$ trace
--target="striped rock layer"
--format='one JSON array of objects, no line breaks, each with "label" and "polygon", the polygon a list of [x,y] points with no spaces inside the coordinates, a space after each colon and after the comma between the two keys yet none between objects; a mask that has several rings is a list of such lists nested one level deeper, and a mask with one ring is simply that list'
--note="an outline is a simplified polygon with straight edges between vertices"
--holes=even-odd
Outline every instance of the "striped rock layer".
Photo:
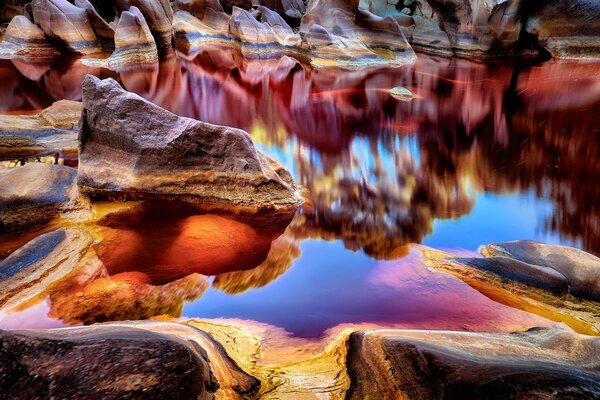
[{"label": "striped rock layer", "polygon": [[7,28],[0,46],[0,56],[21,56],[41,58],[50,58],[60,53],[58,49],[47,40],[42,30],[22,15],[18,15],[13,18]]}]

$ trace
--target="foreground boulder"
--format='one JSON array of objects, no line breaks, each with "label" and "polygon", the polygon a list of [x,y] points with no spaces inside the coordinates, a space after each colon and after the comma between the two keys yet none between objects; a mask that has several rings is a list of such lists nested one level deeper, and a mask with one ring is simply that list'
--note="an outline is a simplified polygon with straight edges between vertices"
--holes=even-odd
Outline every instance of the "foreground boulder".
[{"label": "foreground boulder", "polygon": [[62,214],[80,212],[86,210],[88,206],[88,201],[80,195],[76,182],[77,170],[66,166],[43,163],[29,163],[24,166],[0,169],[0,210],[0,234],[12,230],[17,230],[39,226]]},{"label": "foreground boulder", "polygon": [[7,398],[96,398],[111,399],[134,398],[206,399],[215,397],[235,399],[258,390],[259,382],[242,371],[227,355],[221,346],[206,333],[190,326],[174,323],[150,322],[138,322],[40,331],[0,331],[0,386]]},{"label": "foreground boulder", "polygon": [[125,92],[114,79],[100,80],[88,74],[83,84],[83,109],[81,133],[78,183],[83,191],[97,197],[117,199],[150,199],[179,200],[195,203],[208,209],[223,209],[252,213],[260,211],[293,211],[300,203],[298,188],[287,171],[273,160],[257,151],[249,135],[242,130],[219,126],[177,116],[132,93]]},{"label": "foreground boulder", "polygon": [[37,114],[33,115],[0,115],[0,160],[11,160],[38,156],[58,154],[68,158],[77,158],[77,135],[78,125],[81,113],[81,103],[67,100],[61,100]]},{"label": "foreground boulder", "polygon": [[21,56],[29,58],[51,58],[59,54],[58,49],[46,39],[43,31],[24,16],[18,15],[13,18],[7,28],[0,46],[0,56]]},{"label": "foreground boulder", "polygon": [[61,42],[70,50],[75,53],[85,55],[100,53],[102,52],[102,48],[89,20],[87,11],[76,6],[65,0],[34,0],[32,4],[32,12],[35,23],[41,27],[45,34]]},{"label": "foreground boulder", "polygon": [[547,245],[539,242],[527,240],[493,244],[483,247],[481,251],[484,256],[489,257],[507,258],[521,263],[521,270],[526,271],[538,271],[543,268],[555,274],[562,275],[568,284],[569,292],[579,297],[600,301],[600,258],[575,248],[564,246]]},{"label": "foreground boulder", "polygon": [[600,338],[576,334],[563,331],[538,328],[525,332],[504,334],[460,332],[383,330],[355,332],[350,336],[347,363],[351,383],[347,399],[398,399],[402,398],[419,399],[456,398],[465,399],[497,399],[516,398],[539,399],[555,398],[568,399],[597,399],[600,395]]}]

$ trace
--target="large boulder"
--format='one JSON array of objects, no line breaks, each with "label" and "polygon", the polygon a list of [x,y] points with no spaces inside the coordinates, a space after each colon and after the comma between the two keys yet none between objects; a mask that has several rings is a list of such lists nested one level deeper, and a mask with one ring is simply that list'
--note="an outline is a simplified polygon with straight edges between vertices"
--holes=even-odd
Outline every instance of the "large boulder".
[{"label": "large boulder", "polygon": [[37,114],[31,115],[0,115],[0,160],[11,160],[37,156],[59,154],[65,157],[76,157],[77,151],[77,135],[78,125],[81,114],[81,103],[67,100],[61,100]]},{"label": "large boulder", "polygon": [[0,194],[0,232],[4,233],[8,231],[28,229],[38,226],[49,221],[53,218],[69,213],[83,212],[88,206],[88,201],[80,195],[76,181],[77,170],[66,166],[43,163],[29,163],[23,166],[11,168],[0,169],[0,186],[2,190]]},{"label": "large boulder", "polygon": [[449,398],[472,399],[500,399],[515,398],[538,399],[558,398],[563,399],[597,399],[600,395],[600,338],[556,330],[537,328],[526,332],[512,333],[488,333],[385,330],[355,332],[350,336],[347,363],[351,383],[347,399],[426,399]]},{"label": "large boulder", "polygon": [[109,66],[127,65],[145,63],[154,63],[158,61],[158,52],[155,40],[149,28],[143,15],[137,7],[132,6],[129,11],[123,11],[117,25],[114,38],[115,49],[106,62]]},{"label": "large boulder", "polygon": [[299,191],[288,172],[280,165],[257,150],[247,132],[177,116],[132,93],[125,92],[114,79],[101,80],[88,75],[83,84],[83,111],[81,132],[78,183],[82,190],[94,196],[118,199],[151,199],[180,200],[195,203],[206,208],[235,210],[240,212],[277,211],[289,212],[296,209],[300,202]]},{"label": "large boulder", "polygon": [[37,26],[24,16],[18,15],[13,18],[5,31],[0,47],[0,56],[23,56],[29,58],[51,58],[59,54],[58,49],[46,39],[44,32]]},{"label": "large boulder", "polygon": [[600,301],[600,258],[578,249],[565,246],[548,245],[534,241],[526,240],[491,244],[483,247],[481,251],[484,256],[493,258],[504,257],[521,262],[522,269],[533,271],[543,269],[552,271],[556,274],[562,274],[568,283],[570,293],[579,297]]},{"label": "large boulder", "polygon": [[76,53],[86,55],[98,53],[102,52],[102,48],[90,22],[87,11],[76,6],[70,3],[66,0],[34,0],[32,4],[32,10],[35,23],[41,27],[45,34],[61,42],[70,50]]},{"label": "large boulder", "polygon": [[0,331],[0,385],[7,398],[98,398],[109,399],[142,398],[197,399],[222,398],[240,398],[257,390],[260,384],[258,380],[243,372],[227,355],[223,348],[206,333],[190,326],[174,323],[152,322],[111,324],[51,330],[29,331]]}]

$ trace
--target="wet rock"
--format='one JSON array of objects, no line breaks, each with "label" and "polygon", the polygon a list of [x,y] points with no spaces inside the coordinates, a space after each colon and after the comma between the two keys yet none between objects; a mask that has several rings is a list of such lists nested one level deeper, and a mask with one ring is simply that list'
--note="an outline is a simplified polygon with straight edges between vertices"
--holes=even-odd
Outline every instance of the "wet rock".
[{"label": "wet rock", "polygon": [[87,231],[76,229],[62,229],[39,236],[14,252],[0,263],[0,308],[8,310],[23,304],[39,302],[45,298],[52,286],[76,270],[80,263],[89,258],[88,250],[94,239]]},{"label": "wet rock", "polygon": [[113,66],[137,64],[154,63],[158,62],[158,52],[155,40],[149,28],[143,15],[137,7],[132,6],[129,11],[124,11],[121,15],[115,31],[115,35],[114,39],[115,49],[106,62],[107,66]]},{"label": "wet rock", "polygon": [[415,399],[450,398],[472,399],[493,398],[515,398],[542,399],[551,398],[574,399],[594,399],[600,397],[600,338],[556,330],[538,328],[525,332],[504,334],[460,332],[383,330],[354,332],[350,337],[347,364],[351,383],[347,399],[388,398],[408,398]]},{"label": "wet rock", "polygon": [[0,169],[0,185],[3,189],[0,193],[0,232],[4,233],[14,230],[30,229],[47,222],[53,218],[68,213],[83,212],[88,206],[88,201],[80,195],[76,182],[77,170],[66,166],[43,163],[30,163],[23,166],[11,168]]},{"label": "wet rock", "polygon": [[0,115],[0,160],[11,160],[58,153],[72,155],[77,155],[77,133],[78,125],[81,114],[81,103],[67,100],[61,100],[36,115]]},{"label": "wet rock", "polygon": [[0,347],[2,354],[0,358],[0,384],[9,398],[103,398],[107,399],[136,398],[206,399],[217,395],[221,398],[239,398],[258,389],[259,382],[239,369],[220,346],[205,333],[190,326],[173,323],[147,322],[143,323],[112,324],[41,331],[0,331]]},{"label": "wet rock", "polygon": [[0,56],[21,56],[29,58],[51,58],[59,54],[58,49],[46,39],[43,31],[24,16],[20,15],[13,18],[7,28],[0,45]]},{"label": "wet rock", "polygon": [[396,99],[403,101],[409,101],[413,99],[414,95],[408,89],[401,87],[396,87],[391,89],[387,92]]},{"label": "wet rock", "polygon": [[86,55],[100,53],[102,49],[89,20],[87,11],[76,6],[65,0],[34,0],[32,4],[33,15],[35,23],[41,27],[45,34],[61,42],[70,50],[79,54]]},{"label": "wet rock", "polygon": [[503,243],[491,244],[482,248],[482,254],[487,257],[492,256],[508,257],[522,262],[523,268],[533,272],[539,271],[543,269],[555,271],[565,276],[571,293],[579,297],[600,301],[600,258],[581,250],[569,247],[549,245],[534,241],[515,241]]},{"label": "wet rock", "polygon": [[301,0],[260,0],[260,5],[265,7],[283,16],[293,19],[301,19],[306,12],[306,8],[305,3]]},{"label": "wet rock", "polygon": [[302,19],[300,30],[301,34],[309,49],[312,65],[316,67],[329,66],[343,66],[349,68],[358,68],[376,65],[401,65],[414,62],[416,57],[414,52],[406,40],[397,22],[392,17],[380,18],[369,12],[358,8],[358,0],[350,2],[335,0],[316,0],[311,2],[308,10]]},{"label": "wet rock", "polygon": [[111,43],[113,42],[115,33],[114,28],[105,21],[91,3],[87,0],[75,0],[75,5],[80,8],[86,11],[87,14],[92,27],[98,39],[101,40],[103,45],[108,48],[112,47]]},{"label": "wet rock", "polygon": [[209,208],[223,208],[246,212],[294,210],[300,202],[298,190],[289,173],[274,161],[257,151],[249,135],[241,130],[218,126],[174,115],[134,94],[125,91],[112,78],[103,81],[88,75],[83,84],[83,114],[80,138],[80,150],[78,183],[83,191],[95,196],[113,198],[179,200],[197,203]]},{"label": "wet rock", "polygon": [[542,46],[551,53],[552,57],[567,58],[588,58],[597,59],[600,46],[600,3],[588,0],[558,0],[550,2],[532,2],[525,29],[529,34],[534,35]]},{"label": "wet rock", "polygon": [[173,12],[170,0],[116,0],[115,2],[118,8],[122,11],[128,11],[133,6],[137,7],[145,19],[155,39],[156,45],[160,54],[162,55],[168,52],[172,47],[172,34]]}]

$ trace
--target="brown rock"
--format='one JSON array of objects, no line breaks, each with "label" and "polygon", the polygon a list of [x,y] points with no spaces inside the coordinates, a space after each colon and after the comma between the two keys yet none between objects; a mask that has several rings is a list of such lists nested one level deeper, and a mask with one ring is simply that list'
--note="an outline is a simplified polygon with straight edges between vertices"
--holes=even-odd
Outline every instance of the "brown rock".
[{"label": "brown rock", "polygon": [[103,81],[88,75],[83,84],[83,114],[80,138],[80,150],[78,183],[84,191],[92,195],[113,198],[181,200],[200,204],[208,208],[226,208],[242,212],[273,211],[289,211],[295,209],[300,201],[298,191],[289,174],[279,165],[256,150],[249,135],[241,130],[217,126],[186,118],[179,117],[155,105],[132,93],[126,92],[112,78]]},{"label": "brown rock", "polygon": [[45,34],[63,43],[72,51],[76,53],[86,55],[100,53],[102,49],[90,22],[87,11],[76,6],[65,0],[34,0],[32,4],[34,21],[42,28]]},{"label": "brown rock", "polygon": [[260,0],[260,5],[265,7],[283,16],[293,19],[301,19],[306,11],[306,7],[305,3],[301,0]]},{"label": "brown rock", "polygon": [[173,13],[170,0],[115,0],[116,7],[122,11],[128,11],[133,6],[137,7],[145,19],[151,32],[154,36],[157,48],[161,55],[167,53],[171,48]]},{"label": "brown rock", "polygon": [[129,65],[133,64],[154,63],[158,62],[158,52],[154,37],[152,35],[144,17],[136,7],[132,6],[129,11],[125,11],[122,13],[116,28],[114,40],[115,46],[115,50],[106,62],[110,66]]},{"label": "brown rock", "polygon": [[75,0],[75,5],[80,8],[86,11],[87,14],[92,27],[98,39],[100,39],[105,47],[112,47],[111,44],[113,42],[115,33],[114,29],[102,18],[98,12],[91,3],[87,0]]},{"label": "brown rock", "polygon": [[600,394],[600,338],[549,329],[538,328],[525,332],[503,334],[487,333],[385,330],[356,332],[350,335],[347,364],[351,383],[347,399],[431,399],[435,398],[490,399],[522,398],[533,399],[596,399]]},{"label": "brown rock", "polygon": [[12,230],[30,229],[44,223],[62,214],[84,211],[88,206],[87,200],[80,196],[76,181],[77,170],[69,167],[45,163],[29,163],[24,166],[0,169],[0,186],[2,190],[0,194],[0,232],[5,233]]},{"label": "brown rock", "polygon": [[52,43],[48,42],[42,30],[28,19],[22,15],[18,15],[13,18],[7,28],[0,46],[0,56],[24,56],[28,58],[51,58],[59,54],[58,50]]},{"label": "brown rock", "polygon": [[206,399],[225,393],[231,398],[239,398],[256,390],[259,385],[258,381],[241,371],[220,346],[205,333],[193,327],[174,323],[148,322],[144,323],[111,324],[41,331],[0,331],[0,347],[2,354],[0,358],[0,384],[8,398],[96,398],[111,399],[134,398]]}]

